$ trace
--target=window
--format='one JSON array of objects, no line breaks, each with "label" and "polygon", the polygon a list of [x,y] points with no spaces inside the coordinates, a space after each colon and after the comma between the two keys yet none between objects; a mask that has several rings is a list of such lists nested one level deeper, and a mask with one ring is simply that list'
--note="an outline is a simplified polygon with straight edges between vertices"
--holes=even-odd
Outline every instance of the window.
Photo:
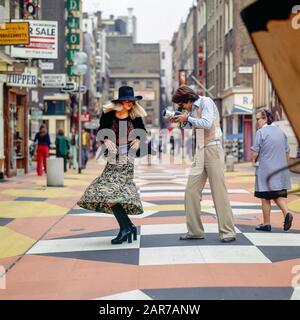
[{"label": "window", "polygon": [[233,0],[229,0],[229,22],[228,20],[229,24],[229,30],[233,29],[233,9],[234,11],[233,6]]},{"label": "window", "polygon": [[233,63],[233,55],[231,51],[229,54],[229,86],[232,87],[233,87],[233,70],[234,72]]},{"label": "window", "polygon": [[114,79],[110,79],[109,83],[109,87],[112,88],[116,87],[115,86],[115,80]]},{"label": "window", "polygon": [[65,115],[66,113],[66,101],[62,100],[45,100],[44,103],[44,115]]},{"label": "window", "polygon": [[225,34],[227,34],[229,29],[229,7],[227,3],[225,5]]},{"label": "window", "polygon": [[134,85],[140,84],[140,81],[136,80],[132,82],[134,83]]},{"label": "window", "polygon": [[61,129],[65,130],[65,120],[56,120],[56,134],[57,134],[59,129]]},{"label": "window", "polygon": [[226,90],[229,86],[229,80],[228,82],[229,76],[229,58],[227,54],[225,57],[225,88]]},{"label": "window", "polygon": [[121,86],[127,86],[127,81],[123,80],[122,82],[121,80]]},{"label": "window", "polygon": [[153,84],[152,80],[147,80],[146,83],[146,88],[153,88]]},{"label": "window", "polygon": [[161,69],[161,76],[164,77],[165,75],[165,70],[163,69]]},{"label": "window", "polygon": [[166,59],[165,58],[165,52],[162,52],[161,55],[162,60]]}]

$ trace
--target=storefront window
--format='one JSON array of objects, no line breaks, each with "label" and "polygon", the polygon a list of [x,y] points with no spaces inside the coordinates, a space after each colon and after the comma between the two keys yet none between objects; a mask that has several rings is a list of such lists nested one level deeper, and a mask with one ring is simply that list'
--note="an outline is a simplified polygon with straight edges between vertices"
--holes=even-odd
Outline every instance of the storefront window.
[{"label": "storefront window", "polygon": [[44,115],[65,115],[66,113],[66,101],[54,100],[46,100],[44,104]]},{"label": "storefront window", "polygon": [[56,134],[58,133],[59,129],[63,129],[64,131],[65,127],[65,121],[63,120],[56,120]]}]

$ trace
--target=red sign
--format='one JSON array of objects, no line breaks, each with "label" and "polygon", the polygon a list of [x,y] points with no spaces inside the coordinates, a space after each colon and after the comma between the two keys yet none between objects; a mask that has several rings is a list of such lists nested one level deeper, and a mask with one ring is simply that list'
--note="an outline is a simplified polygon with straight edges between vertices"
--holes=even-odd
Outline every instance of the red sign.
[{"label": "red sign", "polygon": [[82,114],[81,117],[81,121],[84,122],[90,122],[91,118],[91,116],[88,112],[87,114]]}]

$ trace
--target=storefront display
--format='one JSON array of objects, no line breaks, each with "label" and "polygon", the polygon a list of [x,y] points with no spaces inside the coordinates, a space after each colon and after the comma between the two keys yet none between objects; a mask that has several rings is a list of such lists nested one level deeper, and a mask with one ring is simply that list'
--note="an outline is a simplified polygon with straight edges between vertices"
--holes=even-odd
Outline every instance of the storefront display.
[{"label": "storefront display", "polygon": [[28,173],[28,151],[27,153],[28,145],[28,110],[26,89],[23,89],[6,87],[4,115],[5,149],[5,176],[10,177],[20,173]]}]

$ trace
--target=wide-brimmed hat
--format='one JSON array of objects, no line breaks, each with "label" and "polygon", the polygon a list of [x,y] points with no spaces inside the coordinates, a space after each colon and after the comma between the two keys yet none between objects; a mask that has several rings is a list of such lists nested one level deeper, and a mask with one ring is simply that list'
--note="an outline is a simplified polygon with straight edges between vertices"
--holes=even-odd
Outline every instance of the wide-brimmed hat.
[{"label": "wide-brimmed hat", "polygon": [[118,99],[116,99],[112,100],[112,102],[129,101],[136,101],[141,100],[144,98],[141,96],[134,96],[134,91],[132,87],[127,86],[123,86],[119,88],[118,95]]}]

